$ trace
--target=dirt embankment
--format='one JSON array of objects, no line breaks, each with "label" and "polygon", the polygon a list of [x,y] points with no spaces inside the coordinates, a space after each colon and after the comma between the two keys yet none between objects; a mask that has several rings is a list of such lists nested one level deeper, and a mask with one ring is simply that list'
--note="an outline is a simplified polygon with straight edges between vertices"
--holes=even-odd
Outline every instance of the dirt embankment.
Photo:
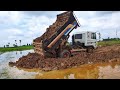
[{"label": "dirt embankment", "polygon": [[19,60],[15,62],[11,62],[9,63],[10,65],[24,68],[30,68],[28,69],[35,68],[39,68],[45,71],[56,70],[69,68],[71,67],[80,65],[85,64],[91,63],[102,62],[108,62],[112,60],[110,59],[115,59],[113,60],[117,61],[119,57],[119,61],[120,59],[120,44],[119,46],[113,45],[115,46],[111,46],[101,47],[95,50],[94,53],[90,53],[82,52],[78,53],[78,55],[76,55],[70,58],[48,58],[46,59],[39,55],[40,54],[34,53],[30,53],[26,56],[24,56],[20,58],[19,59]]}]

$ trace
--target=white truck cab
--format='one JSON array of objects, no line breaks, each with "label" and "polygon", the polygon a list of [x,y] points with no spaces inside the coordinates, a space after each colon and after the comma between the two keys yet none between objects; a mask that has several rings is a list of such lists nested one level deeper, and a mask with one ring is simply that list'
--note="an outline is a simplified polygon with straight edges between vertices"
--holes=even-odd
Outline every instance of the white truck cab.
[{"label": "white truck cab", "polygon": [[78,32],[72,35],[72,42],[73,44],[78,43],[79,43],[83,46],[81,47],[93,47],[94,49],[97,48],[97,44],[96,33],[91,31],[87,31],[85,32]]}]

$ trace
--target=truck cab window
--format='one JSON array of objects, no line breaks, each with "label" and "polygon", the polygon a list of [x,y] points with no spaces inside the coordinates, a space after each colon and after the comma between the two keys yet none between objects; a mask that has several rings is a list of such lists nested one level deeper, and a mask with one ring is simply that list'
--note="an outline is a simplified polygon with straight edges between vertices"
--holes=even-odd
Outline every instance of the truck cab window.
[{"label": "truck cab window", "polygon": [[75,34],[75,39],[82,39],[82,34]]},{"label": "truck cab window", "polygon": [[96,34],[94,33],[91,34],[91,39],[96,39]]}]

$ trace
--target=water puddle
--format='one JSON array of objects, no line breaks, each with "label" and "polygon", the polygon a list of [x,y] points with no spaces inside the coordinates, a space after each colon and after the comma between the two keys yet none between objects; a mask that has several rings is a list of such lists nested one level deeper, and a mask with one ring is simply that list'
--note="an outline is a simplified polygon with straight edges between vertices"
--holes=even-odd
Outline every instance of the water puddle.
[{"label": "water puddle", "polygon": [[33,72],[30,72],[22,70],[19,70],[19,69],[15,67],[11,67],[7,64],[11,61],[14,62],[18,60],[18,59],[24,55],[26,55],[30,52],[33,52],[33,50],[28,50],[24,51],[21,51],[7,52],[0,55],[0,79],[30,79],[35,78],[35,74],[37,73]]},{"label": "water puddle", "polygon": [[71,68],[62,70],[57,70],[46,72],[42,71],[39,69],[27,69],[12,67],[11,67],[7,64],[11,61],[14,62],[24,55],[26,55],[30,52],[35,52],[32,50],[27,50],[25,51],[20,51],[10,52],[4,53],[0,55],[0,79],[120,79],[120,62],[98,63],[94,64],[90,63],[85,65],[83,65],[76,67]]}]

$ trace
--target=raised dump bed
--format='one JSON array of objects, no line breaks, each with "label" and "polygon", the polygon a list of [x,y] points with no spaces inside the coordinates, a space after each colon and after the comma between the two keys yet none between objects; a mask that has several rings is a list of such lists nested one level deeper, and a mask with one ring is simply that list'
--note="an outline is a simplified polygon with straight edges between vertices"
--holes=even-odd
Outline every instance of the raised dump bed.
[{"label": "raised dump bed", "polygon": [[[44,53],[47,52],[49,51],[47,50],[51,51],[57,48],[58,45],[61,45],[59,44],[63,42],[60,42],[60,39],[64,37],[63,36],[64,34],[65,33],[67,33],[66,36],[71,32],[71,30],[69,33],[66,32],[62,32],[69,24],[73,24],[75,23],[77,27],[78,25],[76,24],[78,24],[74,16],[72,11],[68,11],[66,12],[65,12],[61,14],[57,15],[57,19],[56,19],[55,23],[54,23],[47,28],[45,33],[41,36],[36,38],[36,39],[33,40],[34,49],[35,53],[36,53],[40,54],[44,56]],[[63,33],[63,34],[60,34],[62,33]],[[58,36],[60,37],[57,37]]]}]

